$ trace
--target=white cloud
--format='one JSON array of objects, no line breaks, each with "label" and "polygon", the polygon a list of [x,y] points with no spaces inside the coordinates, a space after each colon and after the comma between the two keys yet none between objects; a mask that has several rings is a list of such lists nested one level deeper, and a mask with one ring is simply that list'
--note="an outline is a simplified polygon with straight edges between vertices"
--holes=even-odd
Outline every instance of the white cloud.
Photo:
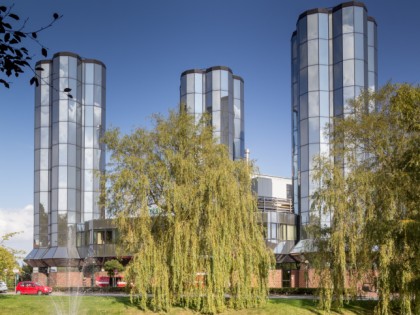
[{"label": "white cloud", "polygon": [[7,246],[19,250],[23,250],[27,254],[32,250],[33,238],[33,220],[34,216],[33,211],[33,205],[28,205],[23,208],[19,209],[6,209],[0,208],[0,236],[8,233],[15,232],[23,232],[16,235],[11,239],[4,244]]}]

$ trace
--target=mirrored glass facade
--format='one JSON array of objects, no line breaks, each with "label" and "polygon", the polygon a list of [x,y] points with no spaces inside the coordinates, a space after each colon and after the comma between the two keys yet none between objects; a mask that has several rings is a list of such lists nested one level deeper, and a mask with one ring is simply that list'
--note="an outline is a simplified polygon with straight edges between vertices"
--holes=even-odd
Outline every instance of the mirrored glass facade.
[{"label": "mirrored glass facade", "polygon": [[231,159],[240,159],[244,158],[245,151],[244,138],[244,82],[242,78],[233,74],[230,68],[222,66],[217,66],[206,69],[194,69],[185,71],[181,74],[180,101],[181,106],[185,106],[188,113],[195,115],[196,122],[198,121],[203,113],[208,111],[211,115],[215,138],[221,143],[225,144],[228,148]]},{"label": "mirrored glass facade", "polygon": [[[40,77],[40,85],[36,87],[35,108],[34,219],[34,252],[28,256],[38,259],[41,265],[57,266],[69,259],[79,259],[76,247],[76,224],[95,219],[104,219],[104,209],[98,206],[100,187],[99,173],[105,171],[105,146],[98,141],[105,130],[105,78],[106,68],[102,62],[90,59],[83,59],[72,53],[62,52],[54,55],[52,59],[38,62],[36,66],[44,69],[36,72]],[[63,91],[68,88],[72,90],[68,93]]]},{"label": "mirrored glass facade", "polygon": [[312,180],[313,158],[317,155],[322,154],[329,155],[329,144],[325,132],[326,128],[332,117],[338,117],[351,114],[348,105],[350,100],[356,97],[365,89],[377,90],[377,45],[376,24],[375,20],[367,15],[367,8],[360,2],[349,2],[337,6],[331,9],[315,9],[307,11],[301,14],[297,22],[297,27],[291,38],[292,72],[292,154],[293,198],[294,209],[300,216],[300,240],[308,237],[305,227],[312,220],[317,220],[324,226],[329,226],[331,218],[324,215],[319,211],[311,210],[311,197],[318,184]]}]

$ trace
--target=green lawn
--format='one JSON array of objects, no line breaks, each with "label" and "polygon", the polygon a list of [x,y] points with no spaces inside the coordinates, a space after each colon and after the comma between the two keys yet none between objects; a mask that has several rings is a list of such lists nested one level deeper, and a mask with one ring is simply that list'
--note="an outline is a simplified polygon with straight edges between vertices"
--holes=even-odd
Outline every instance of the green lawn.
[{"label": "green lawn", "polygon": [[[70,314],[105,314],[109,315],[116,314],[155,314],[151,312],[143,312],[131,304],[128,297],[74,296],[61,296],[52,294],[51,296],[30,296],[0,295],[0,314],[22,315],[55,314],[61,315]],[[312,300],[282,299],[271,299],[264,308],[246,310],[232,311],[228,311],[222,314],[237,315],[251,314],[254,315],[258,314],[279,315],[283,314],[290,315],[306,315],[323,314],[316,307]],[[372,314],[372,310],[376,302],[368,301],[360,301],[346,307],[341,314]],[[174,308],[168,313],[179,315],[191,315],[197,313],[180,308]]]}]

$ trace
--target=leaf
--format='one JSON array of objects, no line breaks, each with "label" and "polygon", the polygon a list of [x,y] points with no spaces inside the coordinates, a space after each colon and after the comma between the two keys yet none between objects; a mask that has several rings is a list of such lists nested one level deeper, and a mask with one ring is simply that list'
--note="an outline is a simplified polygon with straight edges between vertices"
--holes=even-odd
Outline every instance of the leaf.
[{"label": "leaf", "polygon": [[59,14],[58,13],[54,13],[53,16],[54,19],[58,19],[59,18]]},{"label": "leaf", "polygon": [[7,8],[6,6],[0,6],[0,11],[5,12],[6,12]]},{"label": "leaf", "polygon": [[43,71],[45,70],[41,67],[36,67],[35,70],[39,71]]},{"label": "leaf", "polygon": [[7,88],[9,88],[9,86],[10,88],[9,83],[2,79],[0,79],[0,83],[1,83]]},{"label": "leaf", "polygon": [[32,37],[36,39],[37,38],[37,34],[38,33],[34,32],[30,35],[32,35]]},{"label": "leaf", "polygon": [[10,33],[6,33],[4,39],[5,42],[8,42],[10,38]]},{"label": "leaf", "polygon": [[10,13],[9,16],[10,17],[16,20],[19,20],[20,19],[19,16],[15,15],[17,14]]},{"label": "leaf", "polygon": [[71,94],[67,94],[68,97],[72,99],[73,99],[73,96]]},{"label": "leaf", "polygon": [[48,53],[47,54],[47,49],[43,47],[41,51],[43,56],[46,57],[47,57]]},{"label": "leaf", "polygon": [[39,84],[38,80],[35,76],[31,78],[30,81],[30,85],[33,85],[35,83],[36,86],[39,86]]},{"label": "leaf", "polygon": [[71,88],[66,88],[65,87],[64,92],[70,92],[71,90]]}]

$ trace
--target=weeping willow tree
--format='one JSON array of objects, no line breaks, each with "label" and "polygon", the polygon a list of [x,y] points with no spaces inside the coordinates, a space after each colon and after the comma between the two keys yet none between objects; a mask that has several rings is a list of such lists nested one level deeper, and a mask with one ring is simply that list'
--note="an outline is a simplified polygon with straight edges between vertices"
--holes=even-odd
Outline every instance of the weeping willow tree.
[{"label": "weeping willow tree", "polygon": [[220,312],[227,308],[245,308],[259,306],[265,302],[267,295],[267,279],[272,257],[266,248],[261,228],[256,221],[256,200],[251,191],[251,181],[252,167],[244,161],[233,161],[229,158],[226,146],[215,143],[212,130],[206,117],[196,124],[193,116],[183,113],[178,114],[171,112],[168,119],[158,116],[154,117],[154,130],[137,129],[130,135],[121,135],[117,129],[106,133],[104,140],[111,153],[110,169],[105,177],[107,188],[101,200],[116,218],[121,237],[123,251],[130,253],[132,258],[126,270],[127,281],[131,286],[132,300],[142,308],[150,308],[155,311],[168,310],[173,304],[208,313]]},{"label": "weeping willow tree", "polygon": [[[318,251],[312,254],[313,264],[318,271],[320,284],[321,306],[329,311],[332,306],[342,306],[344,300],[354,297],[363,282],[372,282],[379,295],[379,301],[375,310],[375,314],[391,314],[392,309],[401,314],[420,314],[420,112],[420,87],[414,87],[406,84],[398,85],[389,84],[376,93],[365,93],[353,102],[350,107],[351,114],[333,121],[333,129],[329,135],[331,146],[331,157],[320,157],[317,161],[318,166],[314,174],[314,181],[319,187],[313,197],[312,207],[325,215],[331,215],[331,227],[323,227],[316,223],[311,228]],[[372,276],[374,280],[368,280],[367,276]],[[376,110],[372,110],[372,105],[376,105]]]}]

